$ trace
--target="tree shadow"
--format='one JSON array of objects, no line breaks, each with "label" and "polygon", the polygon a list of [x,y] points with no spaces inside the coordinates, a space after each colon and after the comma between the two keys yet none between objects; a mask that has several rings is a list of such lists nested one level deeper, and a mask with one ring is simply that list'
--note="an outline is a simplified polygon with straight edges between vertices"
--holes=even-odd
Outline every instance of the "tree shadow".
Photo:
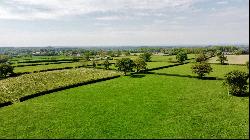
[{"label": "tree shadow", "polygon": [[130,77],[133,78],[141,78],[145,77],[145,75],[139,74],[131,74]]}]

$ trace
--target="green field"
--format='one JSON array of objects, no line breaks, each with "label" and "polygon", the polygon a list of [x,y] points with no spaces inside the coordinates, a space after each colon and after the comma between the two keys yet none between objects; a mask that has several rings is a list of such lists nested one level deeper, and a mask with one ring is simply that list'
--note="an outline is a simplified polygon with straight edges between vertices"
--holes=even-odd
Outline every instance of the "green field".
[{"label": "green field", "polygon": [[43,65],[31,66],[19,67],[15,67],[14,70],[15,73],[30,72],[45,70],[50,69],[62,68],[69,67],[74,67],[81,66],[85,64],[85,62],[76,62],[72,63],[68,63],[56,64]]},{"label": "green field", "polygon": [[148,75],[139,75],[134,77],[127,76],[116,79],[66,90],[43,96],[9,106],[0,109],[0,138],[249,138],[249,99],[229,96],[224,88],[221,87],[222,81],[218,80],[202,80],[179,77]]},{"label": "green field", "polygon": [[[226,65],[212,64],[213,72],[212,72],[206,77],[211,77],[224,78],[224,75],[229,72],[234,70],[238,70],[246,72],[248,72],[248,70],[246,66],[232,65]],[[157,73],[170,74],[178,76],[178,75],[183,76],[198,76],[194,73],[192,73],[192,71],[191,66],[195,64],[192,63],[187,64],[176,67],[168,68],[159,70],[151,71]]]},{"label": "green field", "polygon": [[[188,61],[192,63],[151,71],[147,74],[138,74],[127,76],[123,76],[115,79],[64,90],[27,100],[23,102],[17,102],[21,97],[65,86],[112,76],[120,75],[122,74],[115,71],[100,70],[84,68],[27,74],[12,78],[0,80],[0,102],[11,101],[15,104],[0,108],[0,138],[187,138],[191,139],[200,138],[249,138],[249,97],[237,97],[229,95],[226,87],[222,86],[223,80],[203,80],[197,79],[191,69],[195,55],[191,54]],[[247,66],[233,65],[224,65],[212,64],[213,70],[207,77],[224,78],[225,74],[233,70],[239,70],[248,72]],[[74,67],[84,64],[81,62],[72,63],[54,64],[33,66],[16,67],[14,72],[31,72],[53,68]],[[152,56],[152,61],[147,63],[147,68],[154,68],[176,64],[168,62],[170,57],[175,62],[175,56]],[[117,69],[113,64],[109,68]],[[128,56],[133,59],[139,56]],[[101,63],[104,61],[96,61],[96,63]],[[97,68],[105,68],[102,66],[97,66]],[[87,64],[93,64],[90,60]],[[124,58],[119,56],[117,59]]]}]

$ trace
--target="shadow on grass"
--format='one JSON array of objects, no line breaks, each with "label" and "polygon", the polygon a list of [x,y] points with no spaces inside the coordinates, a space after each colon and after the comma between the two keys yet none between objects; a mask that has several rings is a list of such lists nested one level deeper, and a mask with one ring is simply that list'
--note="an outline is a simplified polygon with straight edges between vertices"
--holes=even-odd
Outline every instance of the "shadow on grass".
[{"label": "shadow on grass", "polygon": [[162,75],[167,76],[172,76],[181,77],[194,78],[204,80],[225,80],[223,78],[213,77],[207,77],[199,78],[198,76],[186,75],[174,74],[160,73],[148,72],[148,74]]},{"label": "shadow on grass", "polygon": [[137,74],[131,74],[130,77],[133,78],[141,78],[145,77],[145,75]]}]

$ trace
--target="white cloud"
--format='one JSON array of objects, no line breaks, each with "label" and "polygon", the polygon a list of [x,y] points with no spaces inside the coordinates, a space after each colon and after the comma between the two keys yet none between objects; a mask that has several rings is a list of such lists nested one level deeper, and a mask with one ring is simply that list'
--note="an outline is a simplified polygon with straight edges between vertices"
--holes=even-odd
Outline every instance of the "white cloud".
[{"label": "white cloud", "polygon": [[[60,18],[65,16],[69,16],[82,15],[95,12],[108,12],[113,11],[111,12],[124,11],[129,11],[131,10],[143,13],[143,12],[148,11],[157,10],[166,8],[171,9],[175,9],[179,10],[190,7],[193,4],[194,0],[2,0],[0,4],[0,19],[14,19],[21,20],[44,19],[55,19]],[[113,20],[112,18],[109,19]]]}]

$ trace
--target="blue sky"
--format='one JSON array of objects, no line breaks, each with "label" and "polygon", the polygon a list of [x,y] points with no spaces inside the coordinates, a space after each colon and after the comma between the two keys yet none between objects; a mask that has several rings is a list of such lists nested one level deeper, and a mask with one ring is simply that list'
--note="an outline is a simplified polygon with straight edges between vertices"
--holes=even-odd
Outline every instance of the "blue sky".
[{"label": "blue sky", "polygon": [[249,44],[249,0],[0,0],[0,46],[94,46],[108,46],[113,45],[117,46],[130,45],[197,45],[220,44]]}]

